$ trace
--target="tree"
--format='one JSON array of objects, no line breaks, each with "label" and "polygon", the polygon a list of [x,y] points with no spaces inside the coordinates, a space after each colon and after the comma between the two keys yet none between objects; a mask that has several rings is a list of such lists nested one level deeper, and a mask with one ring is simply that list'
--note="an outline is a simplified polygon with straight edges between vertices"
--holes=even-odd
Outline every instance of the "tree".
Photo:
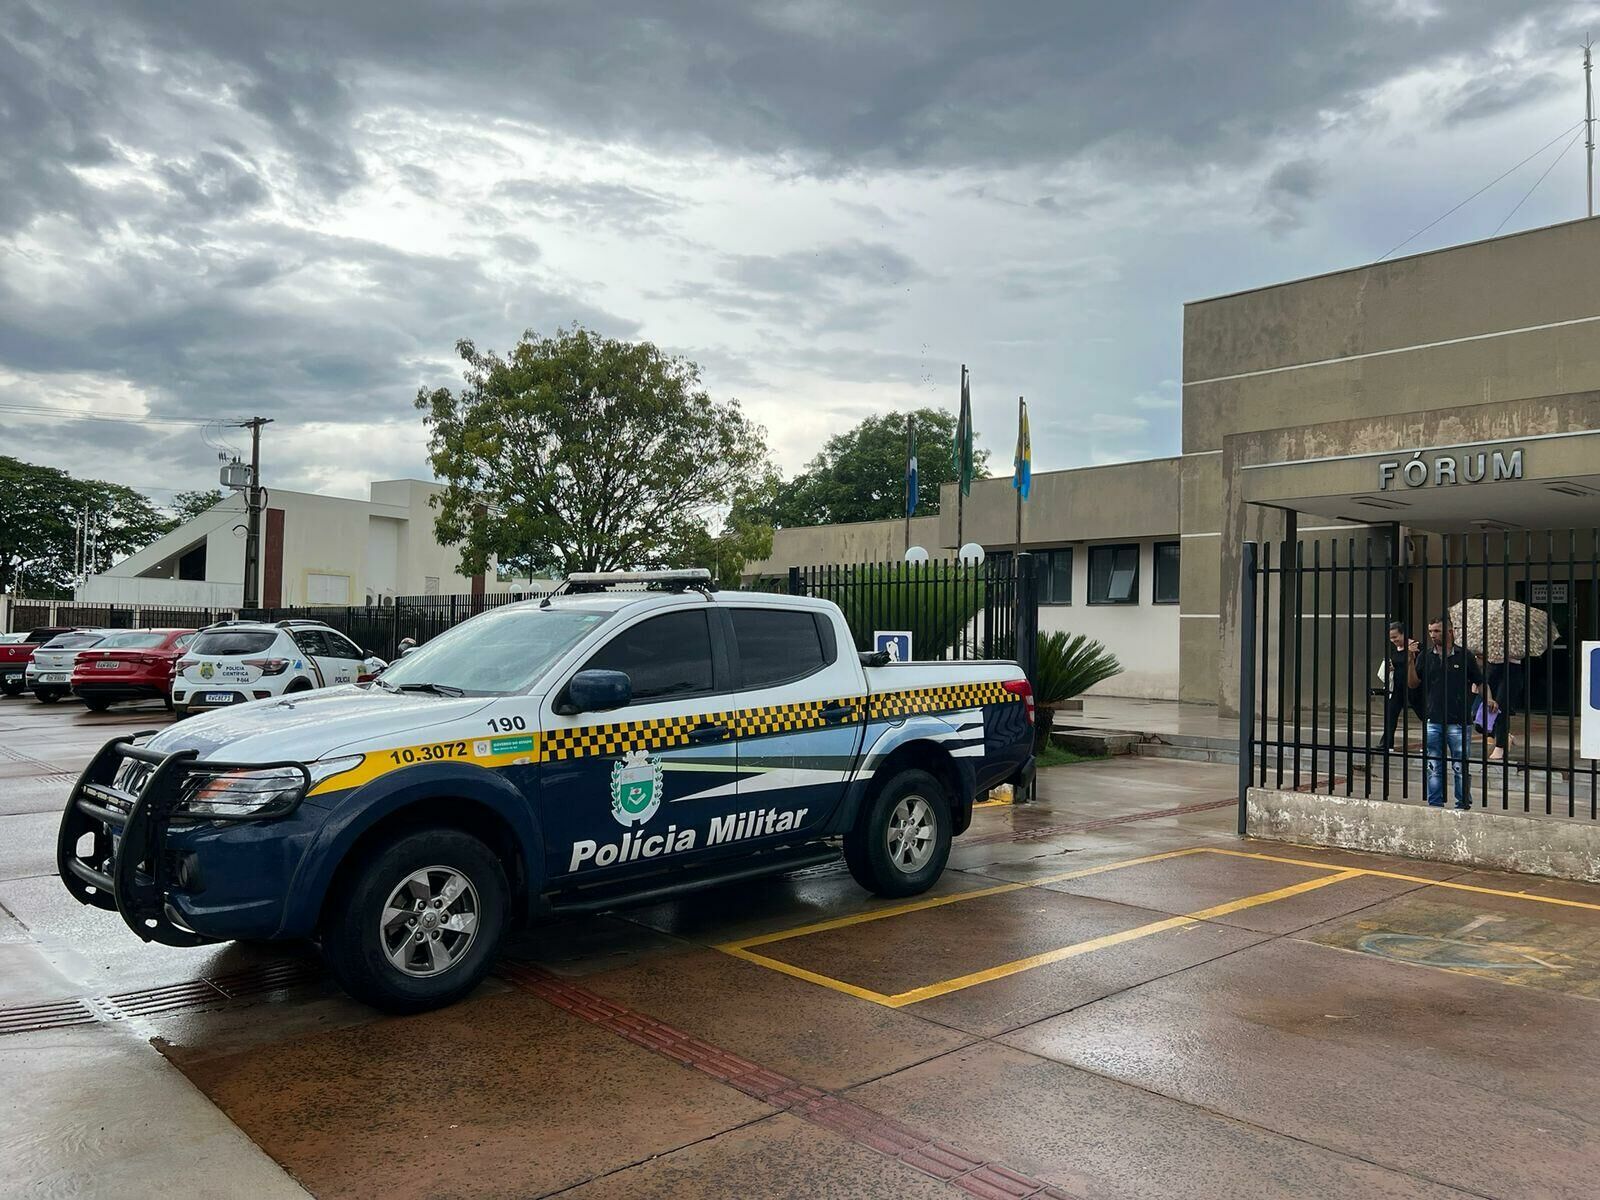
[{"label": "tree", "polygon": [[[899,518],[905,515],[906,413],[892,413],[867,418],[851,430],[830,438],[804,471],[788,484],[774,509],[774,522],[783,527]],[[911,414],[917,430],[918,490],[917,515],[933,515],[939,511],[940,484],[955,481],[952,457],[956,415],[940,409],[922,408]],[[981,478],[988,458],[986,451],[974,450],[975,468]]]},{"label": "tree", "polygon": [[79,562],[80,523],[87,513],[90,528],[88,572],[97,573],[166,533],[176,525],[141,494],[125,486],[94,480],[76,480],[62,471],[0,456],[0,591],[46,597],[70,590]]},{"label": "tree", "polygon": [[465,387],[419,391],[415,406],[425,413],[431,465],[446,487],[436,499],[436,533],[442,543],[461,547],[461,571],[469,576],[485,569],[491,556],[518,569],[572,571],[683,565],[707,550],[710,524],[733,501],[742,482],[763,477],[769,463],[763,430],[745,417],[736,401],[715,402],[702,389],[697,365],[668,355],[649,342],[618,342],[575,325],[548,337],[529,331],[505,358],[461,340]]},{"label": "tree", "polygon": [[226,498],[226,494],[220,487],[208,490],[186,491],[175,493],[170,507],[176,512],[179,523],[183,523],[203,514]]}]

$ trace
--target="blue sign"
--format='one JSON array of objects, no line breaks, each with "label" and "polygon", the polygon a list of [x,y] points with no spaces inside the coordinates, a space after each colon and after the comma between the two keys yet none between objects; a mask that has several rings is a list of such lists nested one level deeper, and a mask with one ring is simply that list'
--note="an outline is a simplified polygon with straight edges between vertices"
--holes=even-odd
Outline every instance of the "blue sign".
[{"label": "blue sign", "polygon": [[1580,719],[1580,753],[1582,757],[1590,759],[1600,758],[1600,642],[1590,641],[1582,644],[1582,663],[1583,685],[1580,695],[1586,700]]},{"label": "blue sign", "polygon": [[874,631],[874,649],[880,652],[887,652],[891,662],[910,662],[912,657],[912,633],[908,631]]}]

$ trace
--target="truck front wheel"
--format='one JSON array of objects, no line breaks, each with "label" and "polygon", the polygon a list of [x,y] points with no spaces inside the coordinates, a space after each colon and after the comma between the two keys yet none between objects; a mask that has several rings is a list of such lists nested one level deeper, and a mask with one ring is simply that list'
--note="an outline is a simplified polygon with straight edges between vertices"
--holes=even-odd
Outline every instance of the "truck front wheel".
[{"label": "truck front wheel", "polygon": [[353,997],[391,1013],[413,1013],[447,1005],[469,993],[491,968],[505,927],[509,890],[504,869],[494,853],[475,837],[455,829],[431,828],[407,832],[372,850],[347,874],[330,898],[323,927],[323,952],[332,973]]},{"label": "truck front wheel", "polygon": [[864,887],[878,895],[888,897],[911,896],[927,890],[939,878],[947,861],[951,844],[950,798],[941,782],[927,771],[912,769],[897,773],[883,785],[858,815],[855,826],[844,838],[845,859],[853,877]]}]

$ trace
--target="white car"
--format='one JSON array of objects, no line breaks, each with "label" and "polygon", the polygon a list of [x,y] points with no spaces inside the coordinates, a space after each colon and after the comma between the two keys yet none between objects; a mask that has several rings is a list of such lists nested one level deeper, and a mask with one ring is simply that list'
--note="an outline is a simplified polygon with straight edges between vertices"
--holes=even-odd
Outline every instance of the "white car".
[{"label": "white car", "polygon": [[369,655],[332,627],[316,621],[287,621],[276,624],[235,621],[216,624],[198,632],[175,669],[172,688],[172,707],[179,717],[196,712],[343,684],[369,682],[375,673]]},{"label": "white car", "polygon": [[107,629],[82,629],[58,635],[35,651],[25,670],[26,685],[41,703],[52,704],[69,694],[71,679],[79,652],[97,645],[115,631]]}]

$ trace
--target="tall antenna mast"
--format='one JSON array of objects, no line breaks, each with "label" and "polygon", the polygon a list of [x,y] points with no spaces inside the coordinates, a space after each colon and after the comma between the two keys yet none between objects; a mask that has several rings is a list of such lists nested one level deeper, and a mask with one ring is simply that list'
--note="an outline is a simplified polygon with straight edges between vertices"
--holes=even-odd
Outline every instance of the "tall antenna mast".
[{"label": "tall antenna mast", "polygon": [[1585,79],[1586,101],[1585,133],[1586,137],[1587,165],[1586,188],[1587,216],[1594,217],[1594,153],[1595,149],[1594,128],[1594,104],[1592,86],[1592,38],[1586,35],[1583,60]]}]

